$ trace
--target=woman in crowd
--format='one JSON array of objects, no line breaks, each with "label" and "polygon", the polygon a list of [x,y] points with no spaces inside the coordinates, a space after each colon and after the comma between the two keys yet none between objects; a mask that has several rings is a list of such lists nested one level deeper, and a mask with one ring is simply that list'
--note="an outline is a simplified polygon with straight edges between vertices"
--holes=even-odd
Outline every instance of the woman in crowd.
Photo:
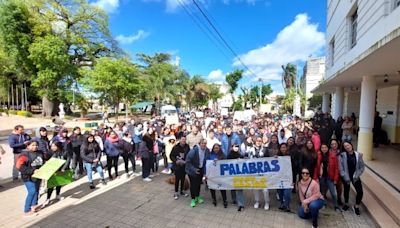
[{"label": "woman in crowd", "polygon": [[299,194],[300,204],[298,208],[298,214],[300,218],[307,219],[311,217],[312,221],[312,227],[318,227],[318,220],[319,210],[326,204],[320,191],[319,185],[316,181],[311,178],[311,172],[307,167],[303,167],[301,173],[302,179],[298,183]]},{"label": "woman in crowd", "polygon": [[241,144],[240,149],[243,156],[247,158],[251,156],[251,154],[254,154],[254,144],[252,140],[252,137],[250,136],[248,136],[245,141]]},{"label": "woman in crowd", "polygon": [[[339,177],[336,184],[337,199],[337,203],[339,206],[343,206],[342,196],[343,190],[343,182],[339,172]],[[337,158],[337,161],[339,161],[339,157],[341,152],[339,148],[340,148],[340,145],[338,139],[331,139],[329,145],[330,143],[330,148],[329,150],[331,154],[335,154]]]},{"label": "woman in crowd", "polygon": [[122,151],[121,155],[124,161],[125,171],[126,173],[126,177],[129,178],[129,162],[131,162],[132,166],[132,171],[135,172],[136,170],[135,158],[134,149],[134,145],[131,133],[127,131],[128,132],[125,132],[123,137],[121,141],[121,148],[122,146],[121,153]]},{"label": "woman in crowd", "polygon": [[81,150],[81,155],[87,174],[90,189],[94,189],[95,188],[92,177],[92,171],[95,170],[100,174],[102,184],[106,186],[106,180],[105,182],[104,176],[103,169],[100,162],[101,154],[100,148],[98,144],[95,140],[93,135],[88,135],[88,136],[82,145]]},{"label": "woman in crowd", "polygon": [[[179,143],[173,147],[171,152],[170,155],[170,159],[173,163],[172,167],[174,171],[175,177],[175,192],[174,197],[176,201],[179,197],[179,194],[186,197],[188,196],[188,194],[184,192],[184,185],[186,173],[185,170],[185,166],[186,162],[185,162],[187,154],[190,150],[189,146],[186,142],[186,136],[181,136],[180,140],[179,138]],[[179,190],[179,185],[180,187],[180,193]]]},{"label": "woman in crowd", "polygon": [[319,177],[320,186],[321,192],[326,200],[327,199],[326,195],[329,188],[334,204],[335,210],[340,211],[340,210],[337,204],[337,195],[335,186],[338,181],[339,177],[339,173],[338,162],[337,158],[336,153],[331,152],[328,147],[328,145],[323,143],[321,146],[321,151],[318,155],[317,168],[318,166],[317,170],[320,170]]},{"label": "woman in crowd", "polygon": [[267,148],[268,148],[269,157],[270,156],[272,157],[277,155],[279,151],[279,149],[278,136],[276,134],[272,134],[274,135],[271,135],[271,139],[269,143]]},{"label": "woman in crowd", "polygon": [[[243,190],[231,190],[231,195],[236,197],[235,198],[234,200],[237,202],[239,212],[243,210],[244,208],[245,201],[244,197]],[[236,159],[243,158],[243,156],[240,150],[239,145],[233,145],[227,157],[227,159]]]},{"label": "woman in crowd", "polygon": [[[294,194],[296,190],[296,187],[295,182],[296,184],[298,179],[297,177],[301,171],[301,163],[302,165],[301,159],[302,155],[301,152],[298,147],[295,143],[295,141],[293,137],[289,137],[287,143],[289,153],[291,157],[292,171],[292,175],[294,187],[292,191]],[[301,176],[301,174],[299,178],[300,180]]]},{"label": "woman in crowd", "polygon": [[356,214],[360,216],[360,211],[359,207],[363,196],[363,190],[362,183],[360,177],[364,171],[365,166],[363,160],[362,154],[354,150],[353,146],[350,142],[344,141],[343,145],[345,152],[340,154],[339,159],[339,167],[340,175],[343,179],[344,191],[345,204],[342,209],[346,212],[349,208],[348,204],[349,200],[350,182],[353,185],[356,191],[356,203],[353,208]]},{"label": "woman in crowd", "polygon": [[143,181],[148,182],[152,181],[150,177],[150,173],[151,165],[153,164],[151,159],[150,159],[153,153],[154,141],[152,137],[149,135],[153,133],[152,128],[149,128],[146,133],[143,137],[141,142],[139,143],[138,150],[138,154],[141,158],[142,164],[142,175]]},{"label": "woman in crowd", "polygon": [[[253,190],[255,200],[254,207],[256,209],[258,209],[260,205],[260,194],[263,193],[265,203],[264,206],[264,210],[269,210],[269,201],[270,203],[269,190],[267,189],[263,189],[261,190]],[[256,142],[254,148],[254,153],[252,154],[250,158],[256,158],[269,157],[269,153],[268,153],[267,149],[262,146],[262,142],[263,142],[261,137],[257,137],[256,140]],[[276,140],[278,139],[276,138],[275,138]]]},{"label": "woman in crowd", "polygon": [[163,144],[164,142],[165,147],[164,168],[163,173],[170,174],[173,172],[171,170],[173,161],[170,158],[171,153],[173,148],[176,144],[176,138],[174,134],[172,134],[172,133],[168,127],[167,126],[164,130],[164,136],[162,140]]},{"label": "woman in crowd", "polygon": [[[51,153],[51,157],[54,158],[66,160],[64,164],[58,171],[64,172],[68,170],[69,168],[72,157],[72,154],[68,151],[64,150],[63,144],[62,143],[57,141],[58,142],[53,142],[50,147]],[[47,198],[43,205],[41,206],[43,207],[47,206],[50,202],[50,199],[54,188],[48,188],[47,191]],[[60,194],[61,190],[61,186],[57,186],[56,188],[55,186],[56,192],[56,199],[58,200],[62,200],[62,198]]]},{"label": "woman in crowd", "polygon": [[37,137],[33,138],[39,143],[39,147],[38,150],[42,152],[46,160],[50,159],[51,155],[49,154],[50,150],[50,142],[48,138],[47,129],[44,127],[40,127],[38,133]]},{"label": "woman in crowd", "polygon": [[44,162],[44,158],[42,153],[38,149],[39,144],[37,140],[32,140],[27,143],[27,148],[22,151],[18,157],[16,162],[16,166],[17,170],[21,173],[21,177],[27,190],[27,196],[25,200],[24,213],[24,217],[29,217],[37,215],[36,212],[39,207],[38,204],[38,199],[39,189],[41,181],[40,179],[33,178],[32,175],[42,166]]},{"label": "woman in crowd", "polygon": [[[286,212],[290,212],[290,208],[291,196],[292,189],[288,188],[289,189],[278,189],[278,192],[280,201],[280,205],[279,209],[284,211]],[[290,156],[290,154],[288,150],[288,147],[286,143],[282,143],[279,145],[279,149],[278,156]]]},{"label": "woman in crowd", "polygon": [[119,139],[117,134],[113,131],[111,131],[109,137],[107,137],[104,144],[105,150],[105,152],[107,156],[107,167],[110,181],[113,180],[113,176],[111,172],[112,168],[113,167],[114,167],[115,173],[115,178],[119,177],[118,176],[118,162],[121,151],[120,152],[121,146],[120,139]]},{"label": "woman in crowd", "polygon": [[[222,152],[221,147],[219,144],[214,144],[211,151],[208,155],[206,159],[207,160],[216,161],[225,159],[224,153]],[[226,190],[221,190],[221,195],[223,200],[223,204],[226,209],[228,204],[227,201]],[[214,189],[210,189],[211,194],[213,202],[212,202],[214,206],[217,206],[216,196],[216,192]]]},{"label": "woman in crowd", "polygon": [[311,140],[307,140],[306,143],[305,147],[303,148],[301,162],[302,160],[302,167],[307,167],[310,172],[310,176],[318,181],[318,175],[314,175],[317,173],[315,171],[317,162],[318,152],[315,150],[313,142]]},{"label": "woman in crowd", "polygon": [[71,136],[70,137],[71,144],[73,153],[72,164],[72,169],[74,169],[75,175],[75,179],[78,179],[81,174],[82,176],[83,172],[83,163],[80,155],[80,151],[81,145],[82,145],[84,140],[84,136],[81,134],[81,130],[79,127],[75,127]]}]

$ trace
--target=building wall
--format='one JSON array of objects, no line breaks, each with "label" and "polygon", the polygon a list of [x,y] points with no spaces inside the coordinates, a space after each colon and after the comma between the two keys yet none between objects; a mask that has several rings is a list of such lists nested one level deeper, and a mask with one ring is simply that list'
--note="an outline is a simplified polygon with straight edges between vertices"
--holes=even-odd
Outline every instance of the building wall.
[{"label": "building wall", "polygon": [[307,60],[305,64],[303,77],[304,83],[304,92],[306,93],[307,97],[308,98],[312,97],[312,95],[311,91],[318,86],[320,81],[323,79],[325,72],[325,57],[320,57],[316,58],[311,58]]},{"label": "building wall", "polygon": [[[342,71],[347,66],[352,65],[355,59],[372,47],[375,43],[389,35],[392,32],[400,27],[400,7],[395,8],[395,0],[328,0],[327,31],[327,67],[325,79],[327,79]],[[350,16],[358,6],[357,33],[357,42],[355,46],[351,48],[351,42],[350,37],[351,33]],[[334,51],[331,44],[334,39]]]},{"label": "building wall", "polygon": [[355,92],[350,91],[345,93],[345,100],[344,115],[347,116],[352,116],[350,115],[354,112],[358,121],[360,110],[360,105],[361,93],[357,91]]},{"label": "building wall", "polygon": [[[397,133],[399,127],[400,129],[399,122],[399,86],[394,86],[390,87],[384,88],[377,90],[377,100],[376,109],[380,114],[383,119],[382,127],[388,134],[389,139],[393,142],[400,142],[397,138],[399,138],[399,135]],[[387,112],[394,112],[391,114]]]}]

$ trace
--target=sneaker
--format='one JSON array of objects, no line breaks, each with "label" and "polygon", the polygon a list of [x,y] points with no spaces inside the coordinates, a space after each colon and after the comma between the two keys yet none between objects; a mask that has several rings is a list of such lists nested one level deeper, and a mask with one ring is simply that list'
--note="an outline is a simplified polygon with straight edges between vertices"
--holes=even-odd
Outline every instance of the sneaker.
[{"label": "sneaker", "polygon": [[33,217],[38,215],[36,212],[30,211],[26,213],[24,213],[23,217],[26,218]]},{"label": "sneaker", "polygon": [[148,177],[145,178],[142,180],[146,182],[151,182],[153,180]]},{"label": "sneaker", "polygon": [[104,178],[103,180],[102,178],[101,182],[103,186],[107,185],[107,184]]},{"label": "sneaker", "polygon": [[50,203],[50,199],[48,199],[42,204],[42,208],[44,208]]},{"label": "sneaker", "polygon": [[196,200],[197,202],[197,203],[201,204],[205,202],[204,201],[201,197],[202,196],[198,196]]},{"label": "sneaker", "polygon": [[360,215],[360,209],[359,208],[354,206],[353,208],[356,215]]},{"label": "sneaker", "polygon": [[150,173],[149,178],[154,178],[154,176],[155,175],[151,174]]},{"label": "sneaker", "polygon": [[343,211],[347,211],[349,208],[350,207],[346,204],[347,205],[344,205],[342,209]]},{"label": "sneaker", "polygon": [[64,199],[65,198],[59,195],[57,195],[56,198],[56,200],[60,201]]},{"label": "sneaker", "polygon": [[196,205],[196,201],[197,200],[193,199],[192,198],[190,206],[193,207],[197,206]]},{"label": "sneaker", "polygon": [[176,201],[179,197],[179,194],[177,193],[178,192],[174,193],[174,198]]},{"label": "sneaker", "polygon": [[239,206],[238,208],[238,212],[240,212],[245,208],[243,206]]},{"label": "sneaker", "polygon": [[186,193],[182,191],[181,190],[180,195],[181,195],[185,197],[186,197],[190,196]]},{"label": "sneaker", "polygon": [[129,179],[130,177],[129,173],[126,173],[125,177],[126,175],[126,179]]},{"label": "sneaker", "polygon": [[170,173],[169,172],[169,170],[167,169],[165,169],[161,171],[161,173],[166,174]]},{"label": "sneaker", "polygon": [[95,187],[93,183],[90,183],[90,187],[89,185],[90,189],[95,189]]},{"label": "sneaker", "polygon": [[269,203],[265,203],[264,208],[264,210],[269,210],[270,208]]},{"label": "sneaker", "polygon": [[257,209],[259,208],[259,202],[257,202],[254,204],[254,208]]},{"label": "sneaker", "polygon": [[334,210],[337,212],[342,212],[342,211],[339,207],[335,206],[337,207],[334,207]]}]

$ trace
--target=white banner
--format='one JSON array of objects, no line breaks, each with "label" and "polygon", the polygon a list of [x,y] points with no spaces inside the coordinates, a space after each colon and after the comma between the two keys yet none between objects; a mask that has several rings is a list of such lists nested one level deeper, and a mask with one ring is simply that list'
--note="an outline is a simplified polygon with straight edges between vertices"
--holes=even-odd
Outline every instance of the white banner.
[{"label": "white banner", "polygon": [[292,177],[291,160],[290,156],[279,156],[278,158],[270,157],[266,158],[246,159],[240,159],[218,160],[214,161],[208,160],[206,166],[206,174],[208,187],[211,189],[220,190],[245,189],[280,189],[293,188],[292,183]]}]

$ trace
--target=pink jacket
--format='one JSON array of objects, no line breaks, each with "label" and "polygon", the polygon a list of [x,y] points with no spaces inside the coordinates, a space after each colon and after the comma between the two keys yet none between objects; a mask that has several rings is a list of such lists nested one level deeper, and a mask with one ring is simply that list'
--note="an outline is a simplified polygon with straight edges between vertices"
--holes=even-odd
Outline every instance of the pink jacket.
[{"label": "pink jacket", "polygon": [[318,182],[317,182],[311,178],[310,179],[311,183],[306,194],[306,197],[304,197],[304,193],[305,193],[310,182],[308,181],[304,183],[303,182],[301,179],[298,183],[299,194],[300,202],[303,202],[304,200],[304,203],[308,204],[313,201],[319,199],[324,199],[321,193],[320,192],[320,188]]}]

